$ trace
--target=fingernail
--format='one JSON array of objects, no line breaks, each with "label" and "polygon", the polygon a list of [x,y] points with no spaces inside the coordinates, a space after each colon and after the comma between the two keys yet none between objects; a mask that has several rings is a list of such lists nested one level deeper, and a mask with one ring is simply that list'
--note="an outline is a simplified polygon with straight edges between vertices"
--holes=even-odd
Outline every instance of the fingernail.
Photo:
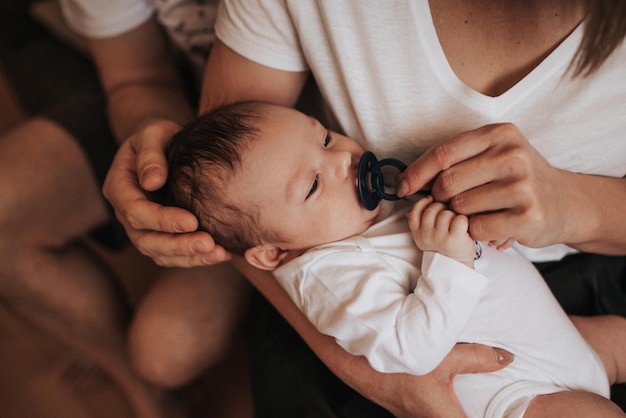
[{"label": "fingernail", "polygon": [[184,221],[176,221],[173,226],[175,232],[180,233],[193,232],[193,226],[192,226]]},{"label": "fingernail", "polygon": [[409,190],[409,186],[406,180],[405,179],[401,179],[397,186],[396,191],[397,196],[401,197],[405,197],[408,194]]},{"label": "fingernail", "polygon": [[201,243],[196,241],[197,242],[193,242],[190,246],[191,251],[195,254],[201,254],[206,253],[208,252],[206,248]]},{"label": "fingernail", "polygon": [[512,363],[514,359],[514,355],[511,353],[505,350],[498,348],[493,348],[497,351],[498,359],[499,363],[504,364],[508,364]]},{"label": "fingernail", "polygon": [[150,177],[161,174],[160,173],[160,169],[156,165],[152,165],[143,170],[142,174],[141,179],[142,182],[146,180]]},{"label": "fingernail", "polygon": [[210,253],[203,257],[203,262],[207,265],[211,265],[225,261],[230,259],[229,254],[224,251],[219,247],[215,247]]}]

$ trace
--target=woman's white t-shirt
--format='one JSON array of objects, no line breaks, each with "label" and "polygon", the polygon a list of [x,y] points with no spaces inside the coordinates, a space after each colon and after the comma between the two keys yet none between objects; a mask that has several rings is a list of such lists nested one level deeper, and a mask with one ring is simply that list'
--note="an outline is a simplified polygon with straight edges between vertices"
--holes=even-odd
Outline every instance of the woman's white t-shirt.
[{"label": "woman's white t-shirt", "polygon": [[[380,2],[349,1],[269,0],[259,1],[225,0],[221,3],[216,30],[218,38],[238,53],[260,64],[287,71],[312,71],[326,102],[338,125],[333,127],[358,140],[380,158],[393,157],[410,162],[430,146],[457,133],[493,123],[513,122],[535,147],[553,166],[575,172],[621,177],[626,173],[626,42],[617,48],[597,72],[588,77],[571,77],[567,70],[582,38],[583,26],[578,27],[535,69],[509,90],[497,97],[486,96],[468,87],[453,72],[439,43],[427,0]],[[564,245],[526,252],[535,261],[558,258],[569,250]]]}]

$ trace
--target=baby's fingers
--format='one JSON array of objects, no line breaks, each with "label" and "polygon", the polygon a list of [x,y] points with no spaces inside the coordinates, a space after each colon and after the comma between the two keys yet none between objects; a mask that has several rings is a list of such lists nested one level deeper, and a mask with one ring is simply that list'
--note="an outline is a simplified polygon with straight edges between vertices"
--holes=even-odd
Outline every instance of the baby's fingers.
[{"label": "baby's fingers", "polygon": [[450,224],[450,232],[454,235],[463,234],[467,233],[469,226],[469,220],[467,216],[463,215],[455,215]]},{"label": "baby's fingers", "polygon": [[409,218],[409,224],[411,227],[419,228],[421,223],[421,219],[425,210],[433,201],[433,196],[425,196],[417,201],[413,206],[407,213],[407,217]]}]

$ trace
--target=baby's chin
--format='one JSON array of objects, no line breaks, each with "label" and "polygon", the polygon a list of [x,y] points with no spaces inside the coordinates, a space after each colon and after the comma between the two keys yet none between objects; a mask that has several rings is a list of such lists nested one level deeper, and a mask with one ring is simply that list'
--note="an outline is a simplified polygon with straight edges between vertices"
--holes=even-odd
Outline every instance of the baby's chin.
[{"label": "baby's chin", "polygon": [[371,211],[367,210],[367,215],[359,225],[355,225],[354,229],[350,235],[351,236],[359,235],[365,232],[372,226],[379,221],[380,207],[379,207]]},{"label": "baby's chin", "polygon": [[370,211],[364,208],[368,213],[367,218],[368,216],[368,228],[374,224],[379,221],[379,215],[381,214],[382,208],[382,204],[379,204],[375,209]]}]

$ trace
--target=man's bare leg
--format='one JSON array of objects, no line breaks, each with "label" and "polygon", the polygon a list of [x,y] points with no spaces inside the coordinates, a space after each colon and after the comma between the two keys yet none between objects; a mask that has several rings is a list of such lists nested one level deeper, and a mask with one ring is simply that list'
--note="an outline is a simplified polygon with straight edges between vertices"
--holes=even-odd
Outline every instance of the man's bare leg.
[{"label": "man's bare leg", "polygon": [[100,194],[99,188],[86,159],[77,143],[62,129],[45,119],[33,119],[9,132],[0,139],[0,236],[0,299],[13,310],[44,329],[64,342],[80,350],[110,375],[128,396],[138,417],[159,417],[165,414],[155,404],[154,392],[130,370],[125,342],[125,334],[128,312],[107,269],[80,244],[78,239],[89,230],[107,221],[108,215]]},{"label": "man's bare leg", "polygon": [[159,386],[176,388],[192,380],[209,367],[222,361],[241,334],[243,320],[246,315],[251,286],[229,262],[209,267],[168,270],[154,286],[139,307],[129,333],[130,353],[134,365],[141,375]]},{"label": "man's bare leg", "polygon": [[188,395],[187,403],[191,408],[190,413],[208,409],[214,417],[253,417],[252,396],[243,329],[243,321],[247,312],[251,286],[228,262],[213,267],[168,270],[155,284],[139,307],[130,329],[129,342],[132,365],[144,378],[162,387],[178,388],[193,380],[193,385],[186,387],[184,393]]}]

